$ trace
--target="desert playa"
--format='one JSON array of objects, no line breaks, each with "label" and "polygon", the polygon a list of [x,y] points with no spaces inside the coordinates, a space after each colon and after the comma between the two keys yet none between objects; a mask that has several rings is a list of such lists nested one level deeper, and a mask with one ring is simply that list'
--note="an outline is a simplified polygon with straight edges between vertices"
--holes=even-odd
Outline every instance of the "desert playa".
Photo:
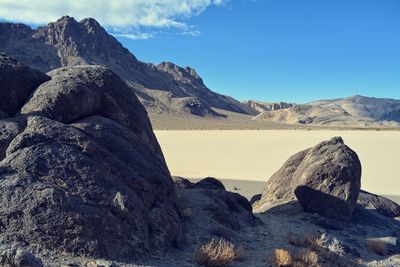
[{"label": "desert playa", "polygon": [[[336,136],[342,136],[344,140],[359,156],[362,166],[362,188],[368,191],[383,195],[388,195],[395,199],[400,195],[400,131],[365,131],[299,130],[260,130],[256,131],[236,130],[228,130],[226,131],[159,131],[155,132],[167,162],[171,174],[191,178],[200,178],[210,176],[225,180],[230,185],[235,183],[230,180],[243,180],[237,183],[239,188],[247,186],[243,181],[266,181],[273,173],[279,169],[288,157],[301,150],[312,146],[323,140]],[[254,194],[262,191],[261,183],[254,183]],[[246,195],[251,194],[248,188]],[[226,187],[231,190],[231,185]]]}]

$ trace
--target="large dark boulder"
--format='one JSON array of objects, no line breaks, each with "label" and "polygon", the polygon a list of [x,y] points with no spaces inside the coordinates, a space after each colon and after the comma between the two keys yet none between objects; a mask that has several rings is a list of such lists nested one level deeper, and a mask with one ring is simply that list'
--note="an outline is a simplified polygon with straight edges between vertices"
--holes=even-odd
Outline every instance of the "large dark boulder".
[{"label": "large dark boulder", "polygon": [[[5,157],[0,163],[0,243],[5,244],[23,244],[28,251],[39,247],[41,252],[46,250],[57,255],[64,253],[82,256],[132,260],[147,257],[165,250],[170,246],[180,244],[182,233],[182,223],[172,181],[160,148],[154,135],[146,112],[131,89],[116,75],[106,68],[98,66],[84,66],[59,69],[49,73],[51,80],[40,85],[21,109],[21,116],[27,125],[18,124],[22,129],[13,130],[10,125],[2,127],[8,134]],[[20,108],[16,103],[4,111],[10,115]],[[6,87],[11,93],[15,88]]]},{"label": "large dark boulder", "polygon": [[296,199],[291,189],[292,179],[293,175],[304,158],[307,154],[310,149],[305,149],[295,154],[288,159],[279,170],[272,175],[267,182],[261,198],[257,204],[258,205],[262,205],[266,203],[284,202]]},{"label": "large dark boulder", "polygon": [[292,188],[296,197],[304,210],[309,212],[313,212],[327,217],[346,220],[350,219],[356,204],[360,189],[361,183],[361,165],[356,153],[344,144],[343,140],[339,136],[327,141],[322,142],[310,149],[294,173],[292,179]]},{"label": "large dark boulder", "polygon": [[207,177],[203,179],[194,184],[194,187],[197,188],[212,189],[221,190],[225,190],[225,188],[222,182],[221,183],[218,179],[211,177]]},{"label": "large dark boulder", "polygon": [[11,116],[14,116],[26,101],[33,90],[40,84],[50,79],[47,75],[38,71],[23,65],[14,59],[3,54],[0,54],[0,118]]},{"label": "large dark boulder", "polygon": [[394,218],[396,217],[400,217],[400,205],[393,201],[387,198],[377,195],[361,190],[358,198],[357,203],[358,204],[364,207],[364,208],[373,209],[382,214],[386,216]]}]

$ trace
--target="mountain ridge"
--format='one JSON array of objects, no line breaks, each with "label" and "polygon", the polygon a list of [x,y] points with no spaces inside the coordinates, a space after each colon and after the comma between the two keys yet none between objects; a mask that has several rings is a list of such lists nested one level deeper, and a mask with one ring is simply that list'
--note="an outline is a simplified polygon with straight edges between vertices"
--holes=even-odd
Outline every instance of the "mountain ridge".
[{"label": "mountain ridge", "polygon": [[400,126],[400,100],[385,98],[369,97],[358,95],[334,99],[318,100],[288,108],[279,110],[267,111],[262,112],[253,118],[255,120],[271,121],[290,124],[321,125],[329,125],[336,126],[340,125],[349,126]]},{"label": "mountain ridge", "polygon": [[36,69],[46,72],[60,67],[82,65],[100,65],[108,67],[126,81],[129,86],[135,91],[141,101],[145,106],[148,112],[158,112],[181,113],[203,117],[207,116],[214,117],[225,117],[213,110],[215,108],[245,114],[252,114],[251,110],[237,100],[212,91],[206,86],[201,78],[193,68],[187,67],[183,68],[170,62],[164,62],[157,65],[140,61],[114,37],[109,34],[94,18],[87,18],[78,22],[73,17],[64,16],[55,22],[33,29],[24,24],[6,23],[0,23],[0,51],[14,57],[21,62]]}]

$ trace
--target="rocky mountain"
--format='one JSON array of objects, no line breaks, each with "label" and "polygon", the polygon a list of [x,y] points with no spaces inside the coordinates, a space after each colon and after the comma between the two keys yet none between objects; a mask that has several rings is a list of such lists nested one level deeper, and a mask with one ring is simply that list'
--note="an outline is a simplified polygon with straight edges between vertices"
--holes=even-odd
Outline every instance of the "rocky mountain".
[{"label": "rocky mountain", "polygon": [[254,117],[254,120],[272,121],[276,122],[292,124],[329,125],[327,126],[357,126],[361,127],[366,126],[400,126],[400,100],[366,97],[357,95],[345,98],[328,100],[321,100],[284,109],[269,111],[265,111]]},{"label": "rocky mountain", "polygon": [[134,90],[141,101],[149,112],[187,114],[203,117],[217,117],[222,116],[213,109],[218,109],[245,114],[253,112],[249,108],[233,98],[216,93],[207,88],[195,70],[189,67],[183,68],[169,62],[165,62],[158,65],[144,63],[140,61],[103,28],[96,20],[90,18],[77,22],[73,17],[65,16],[57,21],[36,29],[31,29],[28,25],[9,23],[0,23],[0,51],[14,57],[21,62],[36,69],[46,72],[61,67],[83,65],[100,65],[108,67],[126,81],[129,86]]},{"label": "rocky mountain", "polygon": [[292,103],[280,102],[264,102],[253,100],[249,100],[241,102],[258,114],[263,112],[266,111],[271,111],[289,108],[294,106],[296,105]]}]

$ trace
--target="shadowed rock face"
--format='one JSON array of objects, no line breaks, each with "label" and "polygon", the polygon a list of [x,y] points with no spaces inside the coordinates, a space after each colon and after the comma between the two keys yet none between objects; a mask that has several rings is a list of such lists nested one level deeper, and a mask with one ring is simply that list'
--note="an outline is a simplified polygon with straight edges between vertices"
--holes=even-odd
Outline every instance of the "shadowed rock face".
[{"label": "shadowed rock face", "polygon": [[[3,244],[22,243],[30,250],[47,249],[56,253],[65,252],[77,255],[110,258],[139,259],[164,250],[173,243],[178,245],[181,236],[182,226],[172,181],[161,151],[150,125],[146,112],[135,95],[118,76],[106,68],[98,66],[83,66],[58,69],[49,73],[51,79],[36,88],[36,80],[26,85],[16,82],[22,89],[35,91],[22,107],[14,105],[4,110],[8,114],[13,114],[15,110],[20,110],[21,116],[0,121],[0,146],[3,156],[0,165],[0,239]],[[0,88],[6,94],[15,91],[14,86]],[[49,79],[45,74],[37,76]],[[4,61],[0,64],[9,64]]]},{"label": "shadowed rock face", "polygon": [[355,207],[357,199],[359,195],[361,181],[361,165],[359,160],[357,154],[344,144],[340,137],[335,137],[328,141],[324,141],[311,148],[301,151],[290,157],[278,171],[268,180],[264,191],[260,200],[253,204],[258,209],[262,209],[293,200],[297,198],[301,205],[305,211],[314,212],[327,217],[349,220]]},{"label": "shadowed rock face", "polygon": [[14,116],[16,112],[20,109],[36,86],[50,79],[48,76],[40,72],[25,66],[21,64],[14,59],[0,53],[0,118],[5,117]]},{"label": "shadowed rock face", "polygon": [[235,239],[240,230],[248,226],[254,226],[260,223],[254,216],[252,212],[252,207],[249,201],[244,197],[239,194],[226,191],[221,182],[214,178],[208,177],[196,183],[191,183],[190,187],[187,186],[181,187],[181,181],[186,180],[185,183],[190,182],[185,179],[180,177],[179,183],[175,183],[175,188],[177,189],[178,201],[185,219],[185,225],[187,229],[190,229],[190,233],[194,238],[193,242],[207,240],[213,237],[222,237],[229,240]]},{"label": "shadowed rock face", "polygon": [[310,149],[298,167],[293,175],[292,182],[292,188],[304,211],[315,212],[328,217],[342,219],[350,219],[358,197],[361,185],[361,165],[356,153],[344,144],[343,140],[339,137],[335,137],[328,141],[324,141]]},{"label": "shadowed rock face", "polygon": [[310,149],[306,149],[301,151],[290,157],[278,171],[271,176],[266,185],[259,203],[260,204],[268,202],[281,201],[286,201],[293,200],[295,197],[291,189],[291,184],[293,175],[296,171],[298,167],[305,157]]},{"label": "shadowed rock face", "polygon": [[361,190],[357,203],[366,208],[373,209],[374,209],[378,212],[386,216],[394,218],[396,217],[400,217],[400,205],[393,201],[384,197],[377,195]]},{"label": "shadowed rock face", "polygon": [[[262,195],[255,195],[250,202],[255,208],[259,208],[264,205],[269,207],[281,204],[296,199],[291,186],[293,175],[311,148],[299,152],[289,158],[279,170],[271,176],[267,182]],[[357,204],[365,208],[372,209],[385,216],[394,218],[400,216],[400,205],[393,201],[384,197],[367,192],[361,189],[357,200]]]}]

